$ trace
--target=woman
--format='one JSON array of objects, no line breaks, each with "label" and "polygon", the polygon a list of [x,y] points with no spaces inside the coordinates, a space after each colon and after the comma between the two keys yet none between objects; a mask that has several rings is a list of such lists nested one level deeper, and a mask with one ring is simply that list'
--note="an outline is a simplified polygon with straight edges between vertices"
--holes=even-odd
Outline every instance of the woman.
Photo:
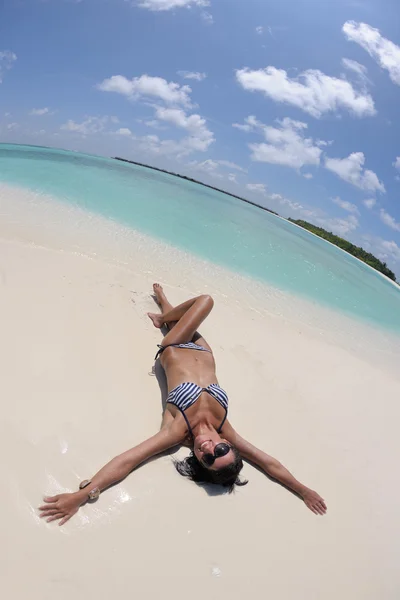
[{"label": "woman", "polygon": [[211,348],[197,330],[213,308],[213,299],[206,294],[190,300],[174,308],[168,301],[161,286],[154,283],[154,293],[162,314],[147,313],[156,328],[162,328],[164,324],[168,329],[157,354],[165,371],[168,384],[168,396],[160,431],[147,440],[113,459],[106,465],[89,481],[82,482],[79,491],[45,498],[45,504],[40,507],[41,515],[49,521],[60,520],[59,525],[66,523],[78,510],[81,505],[99,496],[101,491],[123,479],[134,469],[148,459],[176,445],[189,445],[192,450],[191,455],[183,461],[174,462],[178,472],[199,483],[215,483],[227,487],[231,492],[235,485],[245,485],[247,481],[240,481],[239,474],[243,466],[242,457],[256,465],[272,478],[293,491],[302,498],[309,509],[316,514],[325,515],[326,507],[324,500],[314,491],[300,483],[279,461],[260,450],[244,439],[235,431],[227,419],[228,397],[217,381],[215,361]]}]

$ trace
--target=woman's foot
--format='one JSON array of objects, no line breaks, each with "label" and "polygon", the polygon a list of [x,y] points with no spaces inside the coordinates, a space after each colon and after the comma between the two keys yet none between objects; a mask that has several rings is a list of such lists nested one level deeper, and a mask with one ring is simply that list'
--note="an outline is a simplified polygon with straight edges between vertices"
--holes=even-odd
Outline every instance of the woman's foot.
[{"label": "woman's foot", "polygon": [[152,321],[155,327],[160,329],[163,326],[164,322],[162,316],[162,315],[154,313],[149,313],[151,312],[147,313],[147,314]]},{"label": "woman's foot", "polygon": [[163,288],[159,283],[154,283],[153,286],[154,295],[158,305],[162,308],[162,305],[163,301],[167,301],[164,293]]},{"label": "woman's foot", "polygon": [[[158,283],[153,283],[153,298],[156,302],[160,308],[162,314],[166,314],[173,309],[173,307],[167,298],[165,294],[162,286]],[[171,330],[176,324],[176,321],[169,321],[167,325],[164,321],[160,326],[159,321],[158,317],[161,315],[155,315],[153,313],[149,314],[150,317],[153,321],[154,325],[158,328],[160,328],[164,325],[167,330]],[[154,322],[154,315],[156,319]]]}]

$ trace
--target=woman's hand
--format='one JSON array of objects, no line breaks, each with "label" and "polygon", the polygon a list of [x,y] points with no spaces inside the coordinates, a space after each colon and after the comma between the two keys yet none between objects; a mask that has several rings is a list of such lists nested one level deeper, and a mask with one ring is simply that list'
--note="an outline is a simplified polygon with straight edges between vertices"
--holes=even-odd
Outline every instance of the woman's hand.
[{"label": "woman's hand", "polygon": [[40,512],[41,510],[40,518],[46,518],[46,522],[50,522],[61,519],[59,523],[60,526],[64,525],[74,514],[76,514],[80,507],[84,502],[84,501],[79,493],[66,493],[50,497],[44,497],[45,504],[39,507]]},{"label": "woman's hand", "polygon": [[327,512],[327,507],[322,497],[316,492],[308,488],[302,493],[303,499],[307,507],[313,512],[318,515],[323,515]]}]

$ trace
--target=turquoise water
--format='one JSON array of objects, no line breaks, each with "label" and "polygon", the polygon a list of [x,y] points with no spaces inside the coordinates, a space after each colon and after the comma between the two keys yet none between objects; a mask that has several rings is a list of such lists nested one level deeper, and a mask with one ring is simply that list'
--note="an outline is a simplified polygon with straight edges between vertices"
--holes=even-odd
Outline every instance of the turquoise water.
[{"label": "turquoise water", "polygon": [[201,257],[240,273],[245,274],[360,319],[400,333],[400,290],[375,272],[344,252],[301,229],[260,209],[208,188],[159,172],[109,159],[65,151],[37,147],[0,144],[0,182],[26,187],[37,192],[49,194],[64,202],[95,212],[128,226],[161,239]]}]

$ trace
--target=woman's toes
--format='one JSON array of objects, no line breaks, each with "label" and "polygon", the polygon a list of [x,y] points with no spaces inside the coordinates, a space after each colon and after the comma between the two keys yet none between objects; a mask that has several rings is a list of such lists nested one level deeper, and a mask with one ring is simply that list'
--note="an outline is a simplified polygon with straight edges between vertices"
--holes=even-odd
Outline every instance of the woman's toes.
[{"label": "woman's toes", "polygon": [[163,292],[163,290],[162,286],[158,283],[154,283],[153,285],[153,289],[156,294],[159,294]]}]

